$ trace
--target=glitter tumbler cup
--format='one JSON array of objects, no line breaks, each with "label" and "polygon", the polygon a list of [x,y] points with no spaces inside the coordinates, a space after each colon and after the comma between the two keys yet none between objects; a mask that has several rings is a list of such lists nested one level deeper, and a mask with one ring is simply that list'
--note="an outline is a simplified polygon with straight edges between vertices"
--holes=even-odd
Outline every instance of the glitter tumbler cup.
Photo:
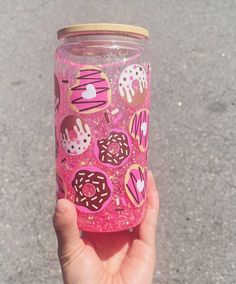
[{"label": "glitter tumbler cup", "polygon": [[150,83],[150,67],[147,56],[146,47],[149,34],[147,30],[140,27],[115,24],[88,24],[67,27],[58,31],[58,37],[62,42],[55,52],[55,130],[57,198],[65,198],[73,202],[77,210],[79,228],[84,231],[111,232],[124,230],[135,227],[141,222],[144,216],[147,185],[147,156],[149,125]]}]

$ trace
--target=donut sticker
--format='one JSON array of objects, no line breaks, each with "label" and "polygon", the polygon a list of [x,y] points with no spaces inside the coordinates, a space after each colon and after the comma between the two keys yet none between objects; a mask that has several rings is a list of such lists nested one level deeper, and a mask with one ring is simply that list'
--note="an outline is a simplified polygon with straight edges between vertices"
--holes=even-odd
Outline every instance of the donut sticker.
[{"label": "donut sticker", "polygon": [[57,195],[58,199],[63,198],[67,197],[66,196],[67,190],[66,192],[66,187],[61,177],[56,173],[56,177],[57,189]]},{"label": "donut sticker", "polygon": [[146,97],[147,93],[147,77],[145,69],[141,66],[136,64],[134,64],[125,68],[120,75],[118,85],[119,83],[119,92],[122,97],[132,106],[140,106],[144,101]]},{"label": "donut sticker", "polygon": [[80,211],[88,213],[97,212],[101,210],[107,206],[110,200],[112,195],[113,187],[111,182],[104,172],[96,168],[90,167],[84,167],[79,170],[76,174],[72,182],[72,186],[75,192],[75,198],[74,203],[78,206]]},{"label": "donut sticker", "polygon": [[138,164],[133,164],[128,170],[125,177],[125,186],[126,192],[129,198],[136,207],[140,207],[144,202],[145,201],[146,191],[147,173],[145,168]]},{"label": "donut sticker", "polygon": [[111,131],[107,137],[102,139],[98,140],[95,146],[95,154],[100,162],[106,165],[106,166],[115,167],[121,166],[128,159],[130,154],[131,144],[130,140],[127,134],[120,130],[115,129]]},{"label": "donut sticker", "polygon": [[56,75],[54,73],[54,89],[55,101],[54,105],[55,103],[55,113],[57,113],[60,105],[60,88],[58,80]]},{"label": "donut sticker", "polygon": [[66,153],[73,156],[82,154],[82,153],[86,151],[90,144],[91,138],[91,134],[89,126],[85,123],[78,117],[73,115],[69,115],[63,119],[60,129],[60,137],[62,146]]},{"label": "donut sticker", "polygon": [[149,124],[149,112],[147,109],[143,109],[136,112],[131,119],[129,126],[129,130],[132,137],[138,141],[138,145],[140,149],[142,152],[146,151],[148,144]]},{"label": "donut sticker", "polygon": [[100,111],[105,108],[110,104],[111,100],[111,91],[110,84],[107,77],[98,67],[94,66],[87,65],[82,67],[79,71],[75,84],[70,88],[68,94],[70,103],[73,110],[80,113],[91,113]]}]

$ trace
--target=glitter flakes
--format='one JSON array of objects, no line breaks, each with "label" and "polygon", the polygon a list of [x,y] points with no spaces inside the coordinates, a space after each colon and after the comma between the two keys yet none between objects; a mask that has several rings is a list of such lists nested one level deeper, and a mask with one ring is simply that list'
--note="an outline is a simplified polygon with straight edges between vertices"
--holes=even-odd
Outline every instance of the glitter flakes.
[{"label": "glitter flakes", "polygon": [[[80,230],[102,232],[119,231],[132,228],[139,224],[143,218],[145,206],[136,207],[127,196],[124,185],[124,180],[125,174],[130,165],[137,162],[145,166],[147,157],[145,153],[141,152],[137,143],[134,143],[129,131],[128,125],[133,115],[139,109],[144,108],[149,109],[148,91],[144,101],[140,104],[138,109],[133,105],[133,109],[119,94],[119,87],[118,83],[121,72],[128,66],[133,65],[140,66],[127,57],[131,54],[124,55],[124,51],[121,52],[118,45],[116,64],[113,56],[106,55],[106,66],[99,65],[98,69],[103,71],[106,76],[105,80],[109,79],[109,86],[111,90],[112,99],[106,107],[98,106],[103,110],[87,114],[86,111],[79,116],[90,129],[89,136],[86,135],[86,129],[83,129],[83,138],[81,143],[75,145],[73,135],[73,128],[70,129],[72,135],[67,148],[71,151],[75,150],[68,147],[77,146],[76,150],[82,153],[78,156],[69,154],[63,151],[63,145],[59,146],[57,159],[59,169],[63,174],[63,179],[67,188],[67,198],[76,205],[78,216],[78,223]],[[55,72],[59,82],[61,90],[65,97],[61,99],[59,108],[56,117],[56,124],[59,126],[65,115],[70,115],[74,114],[70,108],[68,101],[72,104],[71,97],[65,95],[72,86],[75,79],[80,87],[81,82],[75,77],[81,69],[81,65],[69,61],[65,64],[64,55],[62,61],[57,63],[57,69],[61,68],[66,69],[61,76],[61,69]],[[88,184],[92,181],[96,194],[94,195],[88,190],[87,195],[83,184]],[[94,156],[94,145],[99,139],[100,161]],[[147,84],[149,87],[150,77],[149,65],[140,63],[147,73]],[[83,148],[79,149],[83,143],[87,143],[91,141],[85,152]],[[74,92],[80,92],[89,91],[89,87],[83,90],[71,90]],[[96,83],[96,93],[98,100],[99,83]],[[139,91],[134,83],[133,87],[137,95]],[[96,171],[90,170],[87,173],[88,168],[94,168],[98,169]],[[95,80],[96,74],[92,75],[89,77]],[[104,180],[110,180],[110,184],[105,184]],[[60,142],[59,130],[56,137]],[[80,104],[80,112],[85,105]],[[57,54],[57,60],[60,61],[60,54]],[[107,188],[107,186],[112,187],[111,193]],[[65,78],[68,82],[61,83]],[[117,144],[119,147],[114,147],[113,143]],[[84,96],[83,101],[88,97]],[[106,139],[110,139],[108,144]],[[99,75],[102,80],[101,72]],[[111,135],[113,130],[116,132]],[[113,164],[112,168],[109,163]],[[105,155],[109,151],[109,155]],[[62,159],[66,159],[61,163]]]}]

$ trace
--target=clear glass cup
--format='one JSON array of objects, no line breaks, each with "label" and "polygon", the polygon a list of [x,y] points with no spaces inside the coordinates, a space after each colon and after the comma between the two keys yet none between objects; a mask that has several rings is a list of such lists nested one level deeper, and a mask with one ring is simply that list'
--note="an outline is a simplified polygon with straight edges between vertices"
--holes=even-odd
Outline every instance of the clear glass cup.
[{"label": "clear glass cup", "polygon": [[144,217],[145,209],[147,174],[147,156],[149,124],[150,88],[150,66],[146,50],[148,33],[145,29],[133,26],[110,24],[75,25],[58,31],[58,37],[63,40],[55,52],[55,130],[57,198],[66,198],[75,204],[78,215],[78,225],[81,230],[87,231],[108,232],[125,230],[134,227],[140,223]]}]

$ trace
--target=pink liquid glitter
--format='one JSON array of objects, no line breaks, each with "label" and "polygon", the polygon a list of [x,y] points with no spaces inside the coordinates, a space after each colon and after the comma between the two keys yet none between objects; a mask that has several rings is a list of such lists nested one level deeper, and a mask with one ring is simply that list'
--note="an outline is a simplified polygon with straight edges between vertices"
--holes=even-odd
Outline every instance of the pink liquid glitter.
[{"label": "pink liquid glitter", "polygon": [[[149,125],[150,83],[150,67],[148,63],[144,62],[138,48],[136,53],[129,57],[129,47],[125,47],[128,50],[126,56],[117,49],[116,57],[110,56],[110,52],[101,52],[100,56],[89,57],[86,53],[76,59],[72,56],[68,56],[68,48],[58,48],[56,54],[55,79],[55,126],[56,156],[57,198],[66,198],[75,204],[78,215],[78,225],[81,230],[87,231],[108,232],[125,230],[136,226],[142,221],[145,211],[147,176],[147,156]],[[96,48],[96,56],[102,48]]]}]

